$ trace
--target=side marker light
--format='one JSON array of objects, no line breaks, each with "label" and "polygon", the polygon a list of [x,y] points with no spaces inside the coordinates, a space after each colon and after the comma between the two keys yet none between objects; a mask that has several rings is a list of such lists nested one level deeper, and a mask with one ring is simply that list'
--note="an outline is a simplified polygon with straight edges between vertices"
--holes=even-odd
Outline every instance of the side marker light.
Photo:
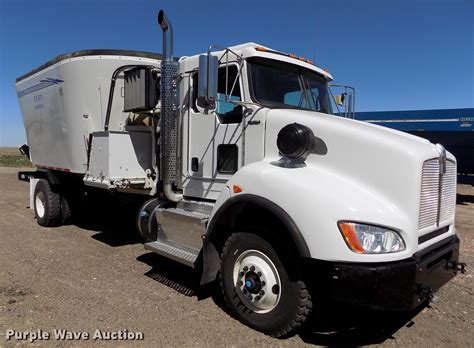
[{"label": "side marker light", "polygon": [[233,185],[233,192],[235,193],[239,193],[243,192],[243,190],[241,186],[237,185]]}]

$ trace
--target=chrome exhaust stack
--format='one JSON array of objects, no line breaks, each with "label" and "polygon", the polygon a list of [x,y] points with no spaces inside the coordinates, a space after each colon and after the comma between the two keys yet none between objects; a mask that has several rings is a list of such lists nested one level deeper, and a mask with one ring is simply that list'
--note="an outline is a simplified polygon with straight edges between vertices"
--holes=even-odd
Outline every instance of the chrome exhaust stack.
[{"label": "chrome exhaust stack", "polygon": [[160,10],[158,17],[158,22],[162,29],[163,33],[163,54],[165,61],[172,61],[173,59],[172,54],[173,56],[173,32],[171,24],[165,14],[163,10]]},{"label": "chrome exhaust stack", "polygon": [[179,170],[178,141],[179,93],[179,63],[173,59],[173,33],[171,24],[163,10],[160,10],[158,17],[158,22],[163,32],[163,53],[164,59],[161,63],[161,81],[160,85],[161,105],[160,128],[160,170],[163,183],[163,191],[166,198],[173,202],[177,202],[182,199],[182,195],[173,191],[172,184],[176,185],[179,178],[178,168]]}]

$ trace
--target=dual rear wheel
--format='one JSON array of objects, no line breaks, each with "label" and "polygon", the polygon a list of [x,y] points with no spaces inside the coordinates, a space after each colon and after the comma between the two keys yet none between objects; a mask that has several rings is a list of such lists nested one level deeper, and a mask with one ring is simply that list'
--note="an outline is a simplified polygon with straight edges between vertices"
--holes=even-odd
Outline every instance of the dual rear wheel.
[{"label": "dual rear wheel", "polygon": [[35,214],[38,224],[45,227],[53,227],[68,223],[71,218],[71,211],[69,203],[65,197],[57,192],[53,191],[48,181],[44,179],[39,179],[35,187],[33,201]]}]

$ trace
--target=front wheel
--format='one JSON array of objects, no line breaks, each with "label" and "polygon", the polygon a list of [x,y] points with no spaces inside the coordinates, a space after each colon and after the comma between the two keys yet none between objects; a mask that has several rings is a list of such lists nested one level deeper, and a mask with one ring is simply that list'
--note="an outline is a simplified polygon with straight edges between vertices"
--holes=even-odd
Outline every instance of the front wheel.
[{"label": "front wheel", "polygon": [[257,330],[275,337],[287,336],[294,332],[304,322],[311,311],[312,304],[310,295],[304,283],[297,274],[296,267],[292,267],[289,261],[284,248],[275,248],[263,238],[255,234],[247,233],[233,233],[226,242],[221,255],[221,266],[220,279],[224,298],[232,314],[241,322]]}]

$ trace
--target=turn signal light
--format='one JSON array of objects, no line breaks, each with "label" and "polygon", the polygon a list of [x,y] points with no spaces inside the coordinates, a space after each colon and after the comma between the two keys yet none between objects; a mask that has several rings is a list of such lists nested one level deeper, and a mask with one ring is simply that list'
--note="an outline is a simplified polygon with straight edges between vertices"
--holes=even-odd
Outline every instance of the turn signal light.
[{"label": "turn signal light", "polygon": [[354,225],[350,223],[343,223],[338,225],[343,235],[346,242],[350,248],[354,251],[358,253],[363,253],[365,252],[364,248],[361,245],[359,241],[355,232]]},{"label": "turn signal light", "polygon": [[235,193],[239,193],[243,192],[243,190],[241,186],[237,185],[233,185],[233,192]]}]

